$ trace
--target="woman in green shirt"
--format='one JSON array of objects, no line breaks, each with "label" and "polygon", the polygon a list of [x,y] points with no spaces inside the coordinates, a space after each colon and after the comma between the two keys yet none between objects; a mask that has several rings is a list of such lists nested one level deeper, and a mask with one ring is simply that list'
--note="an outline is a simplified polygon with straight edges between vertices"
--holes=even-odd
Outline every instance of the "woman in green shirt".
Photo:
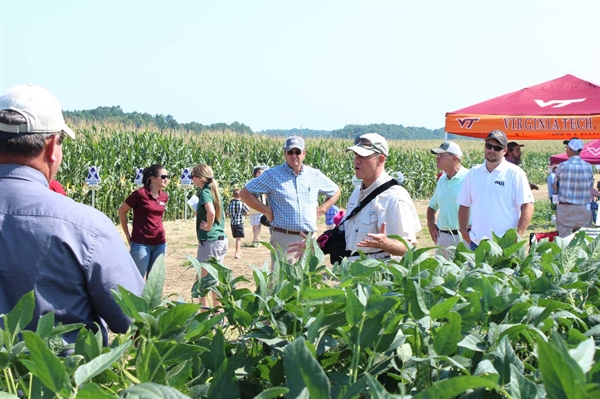
[{"label": "woman in green shirt", "polygon": [[[199,200],[196,211],[196,230],[199,244],[197,254],[198,261],[203,262],[208,262],[213,256],[218,262],[223,263],[228,247],[228,241],[225,232],[225,218],[224,211],[217,181],[214,178],[213,170],[207,164],[199,164],[194,167],[192,171],[192,178],[194,186],[199,188]],[[202,306],[209,307],[208,298],[204,297],[200,300]],[[220,305],[216,298],[216,293],[212,294],[214,308]],[[202,268],[202,277],[206,277],[207,271]]]}]

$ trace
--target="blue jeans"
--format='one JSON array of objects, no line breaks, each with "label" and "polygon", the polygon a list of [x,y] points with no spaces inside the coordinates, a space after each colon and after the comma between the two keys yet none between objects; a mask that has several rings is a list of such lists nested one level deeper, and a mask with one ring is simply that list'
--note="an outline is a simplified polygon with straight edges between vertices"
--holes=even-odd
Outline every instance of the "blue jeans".
[{"label": "blue jeans", "polygon": [[475,251],[478,247],[478,244],[477,244],[472,241],[471,241],[469,246],[471,251]]},{"label": "blue jeans", "polygon": [[146,277],[150,272],[153,265],[159,255],[166,254],[167,243],[155,245],[143,244],[132,242],[130,244],[130,254],[134,261],[141,275]]}]

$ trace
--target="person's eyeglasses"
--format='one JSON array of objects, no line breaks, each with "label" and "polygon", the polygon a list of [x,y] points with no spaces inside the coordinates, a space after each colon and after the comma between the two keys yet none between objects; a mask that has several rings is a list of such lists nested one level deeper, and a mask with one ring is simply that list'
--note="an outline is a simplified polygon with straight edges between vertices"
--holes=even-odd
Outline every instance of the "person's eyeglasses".
[{"label": "person's eyeglasses", "polygon": [[169,175],[163,174],[165,175],[160,175],[160,178],[164,180],[167,179],[169,179]]},{"label": "person's eyeglasses", "polygon": [[505,147],[493,145],[489,143],[485,143],[485,148],[490,149],[492,149],[497,152],[502,151],[504,148]]},{"label": "person's eyeglasses", "polygon": [[373,150],[381,154],[385,154],[382,148],[377,145],[372,143],[369,139],[358,137],[357,136],[354,140],[354,145],[358,145],[364,148],[372,149]]},{"label": "person's eyeglasses", "polygon": [[291,155],[296,155],[298,156],[302,154],[302,151],[298,149],[292,149],[286,152],[288,153],[286,154]]}]

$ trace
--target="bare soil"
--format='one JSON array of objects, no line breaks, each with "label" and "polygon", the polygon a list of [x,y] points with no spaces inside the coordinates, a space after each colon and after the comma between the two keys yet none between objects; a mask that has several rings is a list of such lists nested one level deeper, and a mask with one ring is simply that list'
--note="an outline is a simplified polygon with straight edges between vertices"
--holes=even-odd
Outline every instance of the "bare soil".
[{"label": "bare soil", "polygon": [[[164,290],[164,295],[176,294],[186,301],[191,301],[191,289],[197,275],[185,256],[189,255],[195,258],[197,249],[197,240],[195,232],[195,219],[164,222],[168,245],[166,259],[166,278]],[[242,241],[242,259],[235,259],[235,242],[228,227],[229,247],[224,264],[233,270],[236,276],[243,275],[251,283],[239,285],[253,286],[252,270],[251,265],[260,268],[270,259],[270,254],[266,247],[261,245],[257,248],[244,247],[252,242],[252,229],[246,219],[245,226],[246,237]],[[423,227],[417,236],[418,246],[427,247],[433,245],[427,229],[426,212],[429,200],[420,200],[414,202]],[[544,184],[538,191],[533,191],[536,201],[547,200],[547,188]],[[261,230],[261,240],[269,242],[269,233],[267,228],[263,226]],[[320,232],[325,231],[325,222],[321,220],[318,227]]]}]

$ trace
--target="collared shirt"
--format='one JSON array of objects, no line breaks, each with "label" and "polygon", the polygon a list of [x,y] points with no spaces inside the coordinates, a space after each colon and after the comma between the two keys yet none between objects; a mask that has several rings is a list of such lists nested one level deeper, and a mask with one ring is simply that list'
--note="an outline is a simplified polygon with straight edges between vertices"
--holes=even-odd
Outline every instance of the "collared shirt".
[{"label": "collared shirt", "polygon": [[525,173],[520,167],[503,160],[490,174],[486,167],[487,161],[472,168],[467,174],[458,197],[458,204],[470,208],[471,227],[470,236],[471,240],[477,244],[484,238],[492,239],[492,232],[499,236],[503,236],[507,230],[517,227],[521,212],[521,206],[526,203],[533,203],[534,199]]},{"label": "collared shirt", "polygon": [[429,203],[429,207],[439,212],[437,218],[437,225],[440,230],[459,230],[458,215],[458,209],[459,207],[457,199],[464,180],[469,170],[461,166],[455,175],[450,180],[445,173],[438,179],[435,191]]},{"label": "collared shirt", "polygon": [[[405,188],[399,185],[395,185],[379,194],[354,216],[345,222],[342,227],[345,231],[347,249],[351,251],[361,250],[366,254],[379,254],[375,258],[389,256],[389,254],[383,253],[377,248],[360,248],[356,245],[367,238],[367,234],[374,234],[379,233],[382,222],[386,222],[386,235],[397,235],[414,244],[416,243],[416,233],[422,229],[413,201]],[[366,189],[356,188],[351,195],[347,204],[346,215],[349,215],[358,204],[379,186],[391,180],[390,176],[385,172],[380,175],[378,179]]]},{"label": "collared shirt", "polygon": [[167,193],[160,189],[156,199],[152,197],[150,186],[144,186],[133,192],[124,202],[133,209],[133,217],[131,241],[136,243],[150,245],[158,245],[166,243],[166,234],[163,225],[163,216],[169,197]]},{"label": "collared shirt", "polygon": [[232,199],[228,206],[228,213],[231,220],[231,225],[238,225],[243,224],[244,220],[244,216],[249,210],[248,206],[238,199]]},{"label": "collared shirt", "polygon": [[[0,171],[0,313],[8,313],[24,294],[34,290],[35,306],[33,320],[28,328],[35,330],[39,317],[53,311],[56,324],[84,323],[87,328],[96,331],[95,323],[100,324],[106,345],[108,337],[102,318],[113,332],[124,333],[132,321],[125,315],[113,297],[111,290],[117,290],[118,284],[136,295],[141,295],[144,282],[114,224],[101,212],[50,190],[45,175],[29,166],[10,164],[2,164]],[[63,334],[63,339],[69,343],[75,342],[78,331]]]},{"label": "collared shirt", "polygon": [[317,211],[319,195],[324,195],[329,198],[336,194],[339,188],[334,182],[317,169],[303,164],[298,176],[294,173],[293,169],[286,163],[269,169],[247,183],[245,187],[251,194],[266,194],[269,205],[273,211],[274,219],[271,223],[271,226],[293,231],[315,231],[317,227]]},{"label": "collared shirt", "polygon": [[586,204],[591,202],[591,196],[590,189],[593,185],[594,181],[592,166],[587,162],[583,160],[578,156],[572,156],[566,161],[559,164],[556,171],[556,177],[558,180],[558,198],[559,202],[563,202],[581,205]]},{"label": "collared shirt", "polygon": [[[217,220],[216,215],[212,226],[209,231],[202,230],[200,227],[202,221],[207,221],[207,212],[205,204],[210,203],[214,204],[214,198],[212,194],[211,185],[209,184],[205,184],[198,194],[199,200],[197,207],[196,220],[196,229],[198,241],[215,241],[219,240],[219,237],[225,237],[225,216],[223,206],[221,206],[221,215],[220,220]],[[223,204],[222,200],[220,204]]]}]

